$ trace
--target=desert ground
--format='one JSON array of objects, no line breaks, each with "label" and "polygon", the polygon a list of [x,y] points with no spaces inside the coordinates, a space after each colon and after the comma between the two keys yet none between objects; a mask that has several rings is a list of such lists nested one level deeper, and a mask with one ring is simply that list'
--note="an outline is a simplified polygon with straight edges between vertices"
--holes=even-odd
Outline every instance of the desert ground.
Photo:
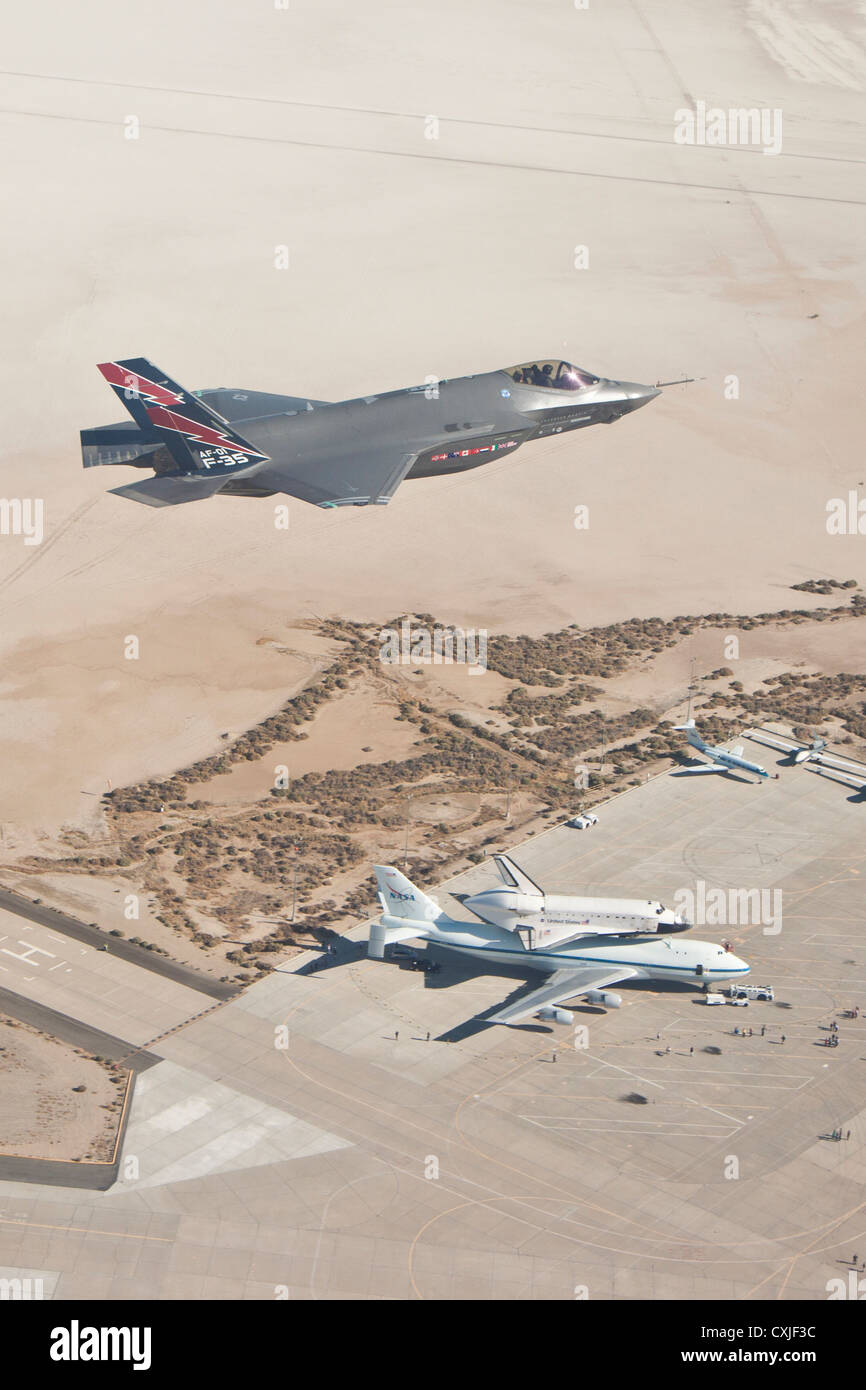
[{"label": "desert ground", "polygon": [[[0,534],[3,767],[0,818],[4,862],[53,844],[62,826],[102,831],[101,792],[215,753],[223,735],[258,722],[309,679],[318,653],[279,650],[296,623],[332,614],[376,622],[403,611],[433,612],[444,622],[514,633],[678,613],[771,611],[788,605],[790,584],[808,578],[865,579],[860,535],[828,536],[826,502],[866,484],[858,440],[863,348],[862,6],[746,0],[698,12],[687,0],[645,0],[638,4],[338,6],[155,5],[147,22],[102,0],[74,9],[54,1],[19,15],[4,48],[2,173],[12,215],[4,220],[4,401],[0,494],[44,500],[43,543]],[[327,512],[293,501],[288,532],[275,529],[273,502],[225,498],[158,512],[107,494],[131,476],[125,468],[81,471],[77,430],[117,419],[116,403],[94,367],[106,358],[144,353],[191,388],[227,384],[336,399],[497,367],[553,352],[605,375],[648,382],[694,377],[615,426],[541,442],[472,473],[404,484],[389,507]],[[782,111],[782,151],[674,144],[675,112],[696,102]],[[575,506],[589,506],[589,530],[574,529]],[[139,638],[138,660],[123,657],[128,636]],[[276,248],[288,247],[288,270],[275,268]],[[344,736],[329,729],[322,756]]]},{"label": "desert ground", "polygon": [[105,1161],[112,1157],[127,1074],[110,1071],[108,1067],[76,1049],[39,1034],[35,1029],[0,1014],[0,1075],[2,1079],[2,1107],[0,1111],[0,1154],[42,1158]]}]

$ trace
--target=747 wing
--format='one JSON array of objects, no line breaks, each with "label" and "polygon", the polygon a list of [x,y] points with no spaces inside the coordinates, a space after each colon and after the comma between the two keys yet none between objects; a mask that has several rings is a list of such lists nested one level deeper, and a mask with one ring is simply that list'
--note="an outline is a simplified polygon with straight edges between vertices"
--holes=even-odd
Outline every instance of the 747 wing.
[{"label": "747 wing", "polygon": [[612,967],[601,965],[575,965],[575,968],[564,968],[553,973],[544,985],[488,1018],[487,1022],[501,1024],[512,1024],[538,1013],[541,1008],[548,1007],[595,989],[600,989],[636,976],[637,971],[627,966]]}]

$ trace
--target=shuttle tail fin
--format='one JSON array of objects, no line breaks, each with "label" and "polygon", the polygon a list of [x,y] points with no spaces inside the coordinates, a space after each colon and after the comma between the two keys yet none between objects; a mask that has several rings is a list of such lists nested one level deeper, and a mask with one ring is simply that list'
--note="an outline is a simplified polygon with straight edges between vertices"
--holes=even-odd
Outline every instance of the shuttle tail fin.
[{"label": "shuttle tail fin", "polygon": [[501,877],[507,886],[515,889],[520,893],[532,897],[544,898],[543,890],[508,856],[504,854],[497,854],[493,856]]}]

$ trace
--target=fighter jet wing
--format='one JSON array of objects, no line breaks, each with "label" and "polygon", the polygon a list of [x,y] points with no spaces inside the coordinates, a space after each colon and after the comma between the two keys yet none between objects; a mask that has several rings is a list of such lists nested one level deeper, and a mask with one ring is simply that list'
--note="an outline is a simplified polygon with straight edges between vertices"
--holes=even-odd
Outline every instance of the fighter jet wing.
[{"label": "fighter jet wing", "polygon": [[268,474],[279,479],[279,490],[302,500],[324,507],[358,505],[387,504],[417,458],[418,452],[406,452],[405,445],[360,441],[350,449],[317,454],[270,469]]},{"label": "fighter jet wing", "polygon": [[637,971],[627,966],[612,967],[601,965],[576,965],[554,972],[544,985],[490,1017],[486,1021],[499,1024],[511,1024],[536,1014],[542,1007],[551,1006],[592,989],[599,989],[636,976]]}]

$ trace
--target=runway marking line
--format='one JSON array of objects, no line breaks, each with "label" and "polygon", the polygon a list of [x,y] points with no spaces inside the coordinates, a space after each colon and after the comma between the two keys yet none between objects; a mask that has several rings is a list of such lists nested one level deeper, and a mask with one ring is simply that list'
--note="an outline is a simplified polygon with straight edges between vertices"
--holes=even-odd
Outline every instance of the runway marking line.
[{"label": "runway marking line", "polygon": [[32,1222],[25,1219],[4,1218],[0,1217],[0,1225],[23,1227],[30,1229],[44,1229],[68,1233],[78,1233],[88,1235],[100,1235],[126,1239],[148,1241],[156,1243],[174,1243],[174,1237],[163,1237],[124,1232],[103,1230],[98,1228],[83,1228],[45,1223]]}]

